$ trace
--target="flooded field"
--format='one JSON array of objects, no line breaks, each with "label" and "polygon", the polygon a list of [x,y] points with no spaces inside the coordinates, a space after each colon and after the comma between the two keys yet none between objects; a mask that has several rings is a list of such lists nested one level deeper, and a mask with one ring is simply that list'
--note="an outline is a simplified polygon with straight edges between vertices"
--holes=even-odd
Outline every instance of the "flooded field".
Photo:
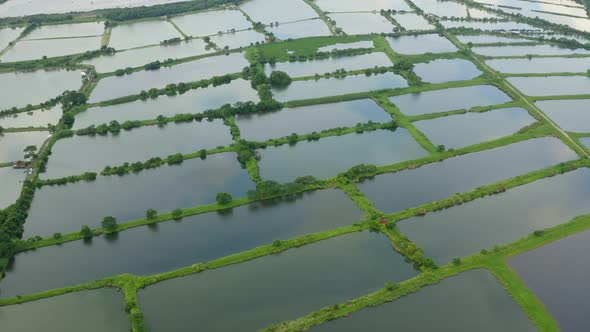
[{"label": "flooded field", "polygon": [[445,59],[436,60],[426,63],[419,63],[414,66],[414,71],[424,82],[435,83],[440,83],[473,79],[481,74],[481,72],[471,61],[460,59],[453,59],[451,60]]},{"label": "flooded field", "polygon": [[104,24],[100,22],[88,22],[90,23],[70,24],[44,25],[35,29],[23,38],[28,40],[37,39],[60,38],[82,37],[97,36],[101,36],[104,32]]},{"label": "flooded field", "polygon": [[[208,326],[211,330],[224,331],[239,329],[251,331],[259,330],[272,324],[301,316],[325,306],[332,305],[380,289],[385,281],[402,281],[417,274],[391,247],[389,239],[382,235],[363,232],[342,236],[288,251],[278,255],[265,257],[240,264],[209,271],[195,275],[162,282],[139,292],[140,305],[146,317],[147,326],[153,330],[178,330]],[[237,284],[246,284],[250,287],[231,287]],[[210,296],[211,289],[215,289],[215,296]],[[313,278],[305,277],[312,274]],[[280,301],[286,298],[290,301]]]},{"label": "flooded field", "polygon": [[356,35],[376,33],[392,33],[396,27],[384,17],[376,13],[338,13],[336,14],[330,14],[329,17],[336,21],[336,25],[349,35]]},{"label": "flooded field", "polygon": [[457,193],[469,191],[483,185],[490,184],[506,179],[571,160],[577,159],[576,154],[565,145],[555,138],[540,138],[512,144],[507,146],[451,158],[438,163],[427,164],[419,168],[396,173],[379,175],[373,179],[366,180],[358,186],[380,211],[395,212],[420,205],[429,202],[439,200]]},{"label": "flooded field", "polygon": [[305,2],[296,0],[252,0],[241,5],[240,8],[245,12],[256,22],[261,22],[264,24],[268,24],[276,22],[283,23],[313,18],[318,16],[316,12],[309,6]]},{"label": "flooded field", "polygon": [[321,19],[314,19],[308,20],[295,22],[291,23],[281,24],[277,26],[268,28],[268,31],[272,32],[278,39],[282,40],[295,39],[309,37],[323,36],[327,36],[331,35],[329,29]]},{"label": "flooded field", "polygon": [[507,79],[508,81],[525,94],[531,96],[571,95],[586,94],[590,94],[590,78],[583,76],[553,76],[551,77],[511,77]]},{"label": "flooded field", "polygon": [[377,0],[366,0],[362,2],[351,0],[317,0],[316,3],[322,10],[330,12],[342,12],[365,11],[379,11],[382,9],[392,9],[398,11],[411,11],[411,9],[404,1],[398,0],[391,1]]},{"label": "flooded field", "polygon": [[472,48],[473,52],[481,55],[493,57],[506,56],[540,55],[560,55],[583,54],[589,54],[590,50],[580,49],[574,49],[564,48],[552,45],[537,45],[535,46],[507,46],[495,47],[491,46],[477,47]]},{"label": "flooded field", "polygon": [[[472,270],[444,280],[435,285],[426,287],[418,292],[379,306],[358,311],[345,318],[326,323],[311,329],[310,331],[352,331],[369,330],[374,331],[391,329],[409,331],[428,331],[443,330],[452,331],[511,331],[515,332],[526,331],[537,331],[532,323],[514,300],[507,294],[502,286],[491,273],[485,270]],[[466,316],[458,320],[457,316]]]},{"label": "flooded field", "polygon": [[117,25],[112,29],[108,46],[118,50],[158,44],[163,41],[174,38],[181,38],[182,36],[174,27],[173,25],[165,21],[145,21],[136,23]]},{"label": "flooded field", "polygon": [[[123,232],[113,237],[98,237],[89,242],[76,241],[57,247],[50,247],[20,253],[9,267],[7,275],[0,285],[0,297],[10,297],[16,294],[28,294],[58,287],[70,286],[106,277],[127,273],[146,275],[161,273],[197,263],[209,261],[263,245],[267,245],[278,239],[284,240],[331,229],[351,225],[362,218],[363,214],[344,193],[334,190],[324,190],[302,194],[293,199],[264,201],[232,209],[221,213],[215,212],[186,217],[179,222],[172,221],[150,226],[139,227]],[[148,251],[153,254],[144,255]],[[88,265],[89,260],[94,264]]]},{"label": "flooded field", "polygon": [[388,37],[387,40],[390,45],[395,52],[403,54],[420,54],[429,52],[434,53],[456,52],[457,49],[450,41],[443,37],[436,34],[429,34],[425,35],[408,36],[394,37]]},{"label": "flooded field", "polygon": [[487,85],[475,86],[438,90],[397,96],[389,98],[404,114],[411,115],[417,115],[465,109],[480,106],[486,106],[505,103],[511,101],[510,97],[496,87]]},{"label": "flooded field", "polygon": [[63,113],[60,106],[56,106],[46,110],[37,110],[28,112],[24,112],[5,116],[6,117],[0,117],[0,126],[7,128],[17,128],[40,127],[45,127],[49,124],[54,125],[58,123]]},{"label": "flooded field", "polygon": [[244,15],[239,10],[219,10],[179,16],[173,18],[172,21],[186,34],[192,36],[200,36],[198,37],[210,36],[232,31],[245,30],[252,27]]},{"label": "flooded field", "polygon": [[[336,176],[337,174],[361,163],[381,165],[391,164],[407,160],[417,159],[426,155],[425,151],[419,146],[405,129],[399,128],[394,132],[387,130],[381,130],[359,134],[350,134],[342,136],[323,138],[316,142],[299,142],[296,146],[285,145],[277,147],[271,147],[259,151],[261,155],[260,166],[260,173],[263,179],[281,182],[294,181],[297,177],[311,175],[317,178],[324,178]],[[306,160],[306,164],[301,164],[300,160]]]},{"label": "flooded field", "polygon": [[433,30],[435,27],[428,23],[428,21],[421,16],[411,13],[406,13],[404,14],[400,14],[392,15],[393,19],[398,22],[401,26],[407,30],[411,31],[416,30]]},{"label": "flooded field", "polygon": [[479,35],[456,35],[457,39],[462,43],[466,44],[469,43],[478,44],[501,43],[516,43],[531,42],[533,41],[528,39],[522,38],[517,38],[505,36],[478,34]]},{"label": "flooded field", "polygon": [[291,108],[286,108],[278,112],[265,113],[257,115],[246,115],[237,117],[236,122],[241,132],[241,137],[251,141],[265,141],[269,139],[288,136],[292,133],[307,134],[333,128],[344,127],[353,127],[360,123],[366,123],[370,121],[380,123],[392,121],[392,117],[381,108],[373,100],[366,99],[352,101]]},{"label": "flooded field", "polygon": [[586,99],[577,99],[575,100],[549,100],[536,102],[536,104],[542,111],[559,125],[563,129],[567,131],[578,132],[583,133],[590,132],[590,111],[588,107],[590,101]]},{"label": "flooded field", "polygon": [[101,37],[89,37],[87,38],[53,39],[35,40],[23,40],[18,42],[1,57],[2,62],[12,62],[34,60],[39,60],[45,57],[57,57],[66,55],[79,54],[88,51],[96,50],[100,49],[101,43]]},{"label": "flooded field", "polygon": [[265,38],[264,35],[255,31],[251,30],[252,31],[245,31],[234,33],[228,33],[220,35],[212,36],[211,41],[217,45],[220,49],[235,49],[243,47],[246,47],[257,44],[264,43]]},{"label": "flooded field", "polygon": [[562,73],[566,72],[571,73],[583,73],[586,69],[590,67],[590,58],[555,58],[550,58],[515,59],[499,59],[487,60],[486,63],[495,70],[505,73],[526,73]]}]

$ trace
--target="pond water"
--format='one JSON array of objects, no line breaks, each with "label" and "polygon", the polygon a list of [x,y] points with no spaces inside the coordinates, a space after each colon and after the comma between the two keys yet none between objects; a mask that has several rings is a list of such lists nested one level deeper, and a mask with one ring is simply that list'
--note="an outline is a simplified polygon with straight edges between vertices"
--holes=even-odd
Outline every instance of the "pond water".
[{"label": "pond water", "polygon": [[582,143],[583,144],[589,149],[590,149],[590,138],[588,137],[584,137],[586,138],[580,138],[580,140]]},{"label": "pond water", "polygon": [[254,185],[249,178],[247,171],[241,168],[234,153],[223,153],[208,156],[206,160],[194,159],[185,161],[180,166],[165,166],[119,177],[115,176],[98,177],[96,181],[75,183],[63,186],[45,187],[37,190],[25,226],[25,239],[36,235],[49,236],[56,232],[66,233],[79,231],[82,225],[86,224],[93,228],[100,227],[101,220],[106,216],[114,216],[120,222],[145,217],[145,211],[152,208],[163,213],[176,209],[214,203],[216,194],[220,192],[228,192],[235,198],[244,196],[248,190],[254,189]]},{"label": "pond water", "polygon": [[434,145],[444,145],[448,148],[458,148],[492,140],[513,134],[522,128],[537,121],[523,108],[505,108],[485,112],[469,113],[449,116],[428,120],[414,122],[415,127],[426,135],[431,140]]},{"label": "pond water", "polygon": [[249,64],[241,53],[231,53],[233,54],[210,57],[169,67],[164,67],[158,70],[152,71],[142,71],[119,77],[113,76],[102,79],[92,93],[89,102],[95,102],[107,100],[139,93],[142,90],[148,90],[151,88],[164,88],[167,84],[185,82],[192,82],[232,73],[238,73]]},{"label": "pond water", "polygon": [[550,58],[515,59],[499,59],[487,60],[486,63],[487,64],[494,69],[506,73],[561,73],[565,72],[576,73],[583,73],[587,71],[587,68],[590,68],[590,58],[558,58],[552,57]]},{"label": "pond water", "polygon": [[427,20],[423,17],[419,15],[412,13],[408,13],[404,14],[396,14],[391,16],[397,21],[401,26],[410,31],[415,30],[433,30],[434,26],[430,25]]},{"label": "pond water", "polygon": [[220,35],[212,36],[211,41],[217,45],[220,49],[224,49],[226,47],[229,49],[236,49],[241,47],[245,47],[253,45],[257,43],[264,43],[265,39],[264,35],[253,30],[231,33]]},{"label": "pond water", "polygon": [[403,88],[408,86],[404,78],[398,75],[388,72],[388,73],[370,76],[360,75],[348,76],[344,78],[325,78],[314,81],[310,80],[306,81],[297,81],[293,82],[286,88],[280,89],[276,88],[272,90],[275,99],[282,102],[291,100],[295,100],[316,98],[349,94],[360,92],[366,92],[387,89]]},{"label": "pond water", "polygon": [[438,53],[453,52],[457,51],[457,48],[447,39],[437,34],[427,34],[423,35],[406,36],[392,37],[388,37],[386,38],[392,49],[396,52],[402,54]]},{"label": "pond water", "polygon": [[427,257],[431,257],[438,263],[447,264],[455,257],[461,257],[478,252],[483,248],[489,249],[498,244],[508,244],[539,229],[549,228],[566,222],[579,215],[589,213],[590,188],[586,185],[590,179],[590,169],[584,168],[562,175],[540,180],[530,184],[512,189],[499,195],[482,198],[472,202],[448,209],[409,219],[398,224],[399,230],[423,248]]},{"label": "pond water", "polygon": [[465,5],[453,2],[446,1],[432,0],[414,0],[413,3],[427,13],[435,15],[441,18],[446,17],[467,17],[467,8]]},{"label": "pond water", "polygon": [[114,54],[101,56],[85,61],[86,64],[93,65],[98,73],[104,73],[111,72],[129,67],[138,67],[157,60],[163,61],[169,59],[177,59],[201,55],[213,52],[215,50],[206,50],[206,46],[205,42],[199,39],[192,39],[194,40],[184,41],[178,44],[163,46],[159,46],[148,47],[118,52]]},{"label": "pond water", "polygon": [[47,127],[48,123],[54,125],[58,123],[62,115],[61,105],[58,105],[48,110],[44,110],[40,109],[29,112],[25,112],[4,116],[6,117],[0,117],[0,126],[7,128],[16,128],[39,127]]},{"label": "pond water", "polygon": [[551,77],[513,77],[507,78],[508,81],[525,94],[531,96],[542,96],[567,95],[590,94],[590,77],[582,76],[553,76]]},{"label": "pond water", "polygon": [[305,134],[338,127],[352,127],[359,123],[392,121],[392,117],[373,101],[368,99],[291,108],[286,108],[278,112],[273,112],[240,116],[236,117],[236,123],[240,129],[241,137],[250,141],[265,141],[269,139],[287,136],[292,133]]},{"label": "pond water", "polygon": [[336,26],[340,28],[349,35],[359,35],[375,33],[392,33],[396,28],[393,24],[380,14],[376,13],[338,13],[336,14],[329,14],[329,17],[333,19],[336,23]]},{"label": "pond water", "polygon": [[470,7],[468,7],[469,14],[471,18],[478,19],[482,19],[491,18],[500,19],[501,17],[495,14],[482,10]]},{"label": "pond water", "polygon": [[[0,109],[7,109],[13,107],[23,107],[29,104],[39,104],[60,95],[66,90],[77,90],[82,84],[78,71],[54,70],[39,70],[31,72],[14,72],[0,73],[0,86],[3,86],[0,90]],[[21,91],[31,91],[25,95]]]},{"label": "pond water", "polygon": [[104,22],[88,22],[90,23],[70,24],[44,25],[37,28],[27,35],[26,35],[24,39],[33,39],[56,38],[82,37],[93,36],[101,36],[104,32]]},{"label": "pond water", "polygon": [[301,0],[252,0],[240,5],[241,9],[247,13],[254,22],[261,22],[266,25],[276,22],[283,23],[312,18],[319,16],[311,7]]},{"label": "pond water", "polygon": [[505,36],[478,34],[479,35],[456,35],[457,39],[462,43],[466,44],[470,42],[474,44],[499,43],[515,43],[530,42],[534,42],[528,39],[522,38],[514,38]]},{"label": "pond water", "polygon": [[0,29],[0,50],[2,50],[9,45],[9,43],[15,40],[20,34],[24,29],[25,28],[3,28],[5,29]]},{"label": "pond water", "polygon": [[511,101],[510,97],[494,86],[488,85],[482,85],[480,86],[472,86],[446,89],[415,93],[390,97],[389,100],[397,106],[403,113],[411,116],[471,108],[479,106],[486,106],[505,103]]},{"label": "pond water", "polygon": [[402,0],[365,0],[361,2],[354,0],[318,0],[314,2],[324,11],[333,12],[342,12],[365,11],[379,11],[382,9],[386,10],[390,9],[398,11],[409,11],[413,10]]},{"label": "pond water", "polygon": [[[557,321],[562,331],[586,331],[590,329],[590,323],[587,318],[588,306],[587,300],[590,293],[587,283],[587,277],[590,273],[589,265],[590,261],[587,254],[590,237],[590,232],[586,231],[546,245],[540,248],[524,253],[509,260],[510,265],[544,304],[549,312]],[[550,266],[559,266],[559,268],[550,268]]]},{"label": "pond water", "polygon": [[5,208],[16,201],[19,197],[22,185],[22,182],[25,178],[25,171],[23,170],[14,169],[11,167],[0,167],[0,183],[3,183],[0,187],[0,210]]},{"label": "pond water", "polygon": [[4,62],[12,62],[42,59],[45,56],[50,58],[55,57],[83,53],[87,51],[96,50],[100,49],[101,45],[101,37],[90,37],[86,38],[55,39],[37,40],[27,40],[19,41],[0,58]]},{"label": "pond water", "polygon": [[318,18],[318,19],[307,20],[298,22],[283,24],[273,27],[267,27],[266,30],[273,33],[277,38],[281,40],[305,38],[306,37],[327,36],[331,35],[330,31],[324,22],[324,21]]},{"label": "pond water", "polygon": [[359,49],[374,48],[374,44],[373,41],[357,41],[359,42],[343,43],[338,43],[318,48],[317,51],[320,52],[330,52],[336,50]]},{"label": "pond water", "polygon": [[130,120],[145,120],[156,119],[158,115],[171,116],[183,113],[200,113],[210,109],[215,109],[227,104],[234,104],[237,102],[245,102],[249,101],[258,102],[259,98],[255,90],[251,88],[250,82],[242,79],[235,79],[231,83],[213,87],[201,88],[188,91],[181,95],[171,96],[162,95],[155,99],[149,99],[145,101],[139,100],[133,102],[101,107],[93,107],[83,112],[76,115],[74,129],[79,129],[88,127],[91,125],[98,125],[115,120],[121,123]]},{"label": "pond water", "polygon": [[372,179],[366,179],[358,188],[375,204],[376,208],[387,213],[396,212],[430,202],[442,199],[456,193],[470,191],[480,186],[492,184],[496,182],[557,164],[561,162],[577,159],[577,155],[559,140],[554,138],[538,138],[490,150],[454,157],[438,163],[427,164],[418,168],[400,172],[380,175]]},{"label": "pond water", "polygon": [[211,122],[205,120],[201,122],[179,123],[171,123],[163,127],[155,126],[147,126],[127,131],[123,130],[117,135],[76,136],[59,140],[52,148],[52,154],[47,165],[47,172],[40,174],[44,178],[60,178],[72,175],[78,175],[89,171],[100,172],[107,166],[117,166],[127,162],[145,161],[152,157],[160,156],[164,158],[170,155],[178,153],[186,154],[203,149],[211,149],[216,147],[229,145],[233,143],[228,127],[224,125],[223,120],[217,119]]},{"label": "pond water", "polygon": [[386,54],[382,52],[373,52],[368,54],[313,60],[301,62],[280,62],[273,64],[266,64],[263,68],[268,77],[274,71],[283,71],[292,77],[297,77],[312,76],[316,74],[322,74],[334,72],[340,69],[344,69],[348,71],[353,71],[376,67],[392,67],[393,65]]},{"label": "pond water", "polygon": [[126,49],[149,45],[159,44],[162,41],[174,38],[182,38],[183,36],[169,22],[156,20],[157,21],[142,21],[134,23],[116,25],[112,30],[108,46],[117,49]]},{"label": "pond water", "polygon": [[590,100],[586,99],[581,99],[579,100],[549,100],[536,102],[536,104],[540,109],[563,129],[567,131],[578,132],[583,133],[590,132],[590,110],[588,106],[590,105]]},{"label": "pond water", "polygon": [[[186,331],[201,328],[211,331],[253,331],[262,329],[274,323],[297,318],[326,306],[345,301],[380,289],[386,281],[400,282],[417,274],[408,264],[404,263],[403,258],[392,250],[390,240],[381,234],[363,232],[343,236],[311,244],[276,255],[266,256],[258,259],[156,284],[139,292],[140,305],[149,329],[155,331]],[[235,285],[247,285],[247,287],[235,287]]]},{"label": "pond water", "polygon": [[518,45],[510,46],[491,46],[473,47],[472,51],[478,54],[486,56],[514,56],[537,55],[559,55],[582,54],[589,54],[590,50],[562,48],[554,45],[546,45],[529,46],[522,46]]},{"label": "pond water", "polygon": [[505,31],[518,30],[539,31],[543,31],[542,29],[523,23],[508,21],[510,22],[489,22],[467,21],[440,21],[441,24],[446,28],[467,27],[465,28],[477,29],[485,31]]},{"label": "pond water", "polygon": [[187,35],[204,37],[218,34],[220,32],[227,32],[233,29],[238,30],[243,30],[252,28],[251,24],[241,12],[237,10],[219,10],[215,11],[209,11],[193,14],[178,16],[175,17],[171,20]]},{"label": "pond water", "polygon": [[70,0],[54,0],[50,3],[45,0],[11,0],[0,5],[0,17],[10,17],[39,14],[62,13],[67,13],[73,11],[89,11],[97,9],[145,6],[150,6],[160,4],[179,2],[178,0],[77,0],[75,3]]},{"label": "pond water", "polygon": [[27,132],[5,133],[0,136],[0,163],[22,160],[25,154],[24,150],[27,146],[34,145],[39,149],[48,137],[49,133],[45,131],[33,131],[31,132]]},{"label": "pond water", "polygon": [[9,267],[5,278],[0,284],[0,296],[9,297],[19,294],[28,294],[58,287],[70,286],[124,273],[147,275],[166,272],[200,262],[205,262],[270,243],[278,239],[284,240],[345,226],[351,225],[364,217],[362,212],[342,191],[330,190],[304,193],[292,199],[259,202],[218,213],[214,212],[183,218],[181,222],[172,221],[127,230],[114,237],[94,237],[91,242],[79,241],[19,253]]},{"label": "pond water", "polygon": [[[522,10],[516,10],[526,16],[530,16],[534,17],[537,13],[533,11],[543,11],[562,14],[586,17],[586,13],[583,7],[579,8],[579,4],[575,5],[577,7],[570,7],[570,3],[562,2],[558,4],[551,4],[550,1],[528,1],[506,0],[478,0],[477,2],[499,6],[498,5],[520,8]],[[511,8],[505,8],[501,7],[500,10],[511,10]]]},{"label": "pond water", "polygon": [[538,12],[534,12],[533,15],[542,19],[544,19],[552,23],[566,25],[572,28],[582,31],[586,32],[590,32],[590,19],[572,17],[542,13]]},{"label": "pond water", "polygon": [[428,63],[419,63],[414,65],[414,71],[424,82],[437,83],[441,83],[454,81],[470,80],[482,74],[482,72],[470,61],[462,59],[440,59],[431,61]]},{"label": "pond water", "polygon": [[504,289],[501,283],[487,270],[471,270],[443,280],[434,285],[425,287],[417,292],[382,305],[364,308],[346,317],[331,321],[311,329],[312,332],[329,331],[350,332],[357,331],[457,331],[466,332],[475,331],[488,332],[503,331],[510,332],[537,331],[533,324],[511,296]]},{"label": "pond water", "polygon": [[124,332],[129,331],[130,323],[124,308],[124,297],[118,290],[104,288],[104,289],[76,292],[17,305],[0,307],[0,324],[8,331],[36,331],[59,332],[73,332],[83,330],[89,332],[99,332],[103,331]]},{"label": "pond water", "polygon": [[352,167],[362,163],[367,164],[386,165],[408,160],[418,159],[428,154],[414,140],[410,134],[403,128],[399,128],[395,131],[381,130],[359,134],[352,134],[323,138],[316,142],[300,142],[293,146],[285,145],[259,150],[261,157],[259,164],[262,179],[282,182],[290,182],[301,176],[311,175],[320,178],[332,177]]}]

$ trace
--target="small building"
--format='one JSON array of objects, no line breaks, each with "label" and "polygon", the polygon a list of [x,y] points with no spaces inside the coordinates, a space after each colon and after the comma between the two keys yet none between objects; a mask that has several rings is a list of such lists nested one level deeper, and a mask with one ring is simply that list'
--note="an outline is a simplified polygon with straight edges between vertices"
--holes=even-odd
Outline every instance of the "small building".
[{"label": "small building", "polygon": [[24,169],[28,167],[28,164],[25,162],[21,161],[17,161],[12,163],[12,167],[15,169]]}]

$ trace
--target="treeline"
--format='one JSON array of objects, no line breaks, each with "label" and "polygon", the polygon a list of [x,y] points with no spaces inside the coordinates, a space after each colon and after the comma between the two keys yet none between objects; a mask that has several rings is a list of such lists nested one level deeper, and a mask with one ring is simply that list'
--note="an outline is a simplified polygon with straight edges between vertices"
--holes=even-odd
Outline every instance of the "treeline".
[{"label": "treeline", "polygon": [[[328,51],[327,52],[317,51],[316,53],[307,55],[296,55],[292,54],[288,56],[287,60],[290,62],[303,62],[311,60],[316,60],[342,57],[359,55],[368,54],[373,52],[373,48],[361,48],[357,49],[347,49]],[[275,64],[279,59],[273,56],[268,58],[264,56],[263,52],[259,52],[257,60],[261,64],[265,64],[267,63],[271,65]]]},{"label": "treeline", "polygon": [[[118,175],[122,176],[131,172],[136,173],[140,172],[145,169],[157,168],[165,164],[172,165],[176,165],[181,164],[184,160],[184,156],[178,152],[177,154],[171,155],[164,159],[158,157],[154,157],[144,162],[139,162],[129,163],[127,162],[120,166],[106,166],[104,170],[100,174],[104,176],[109,175]],[[201,150],[200,155],[202,159],[206,159],[206,150]]]},{"label": "treeline", "polygon": [[33,199],[35,188],[30,180],[25,180],[22,190],[21,195],[16,202],[5,209],[0,211],[0,271],[2,271],[7,264],[10,257],[11,256],[16,245],[16,241],[22,237],[23,231],[23,226],[26,220],[31,203]]},{"label": "treeline", "polygon": [[61,67],[75,69],[79,69],[79,63],[85,60],[88,60],[103,55],[111,54],[115,53],[115,49],[110,47],[101,47],[100,49],[89,51],[76,55],[70,55],[58,57],[26,61],[18,62],[10,62],[6,63],[0,62],[0,69],[7,69],[17,71],[33,70],[45,68]]},{"label": "treeline", "polygon": [[254,200],[264,199],[287,194],[292,194],[301,191],[305,190],[308,185],[312,185],[318,182],[313,176],[306,176],[297,178],[294,182],[284,183],[280,183],[273,181],[263,181],[258,184],[256,190],[251,190],[247,192],[248,199],[256,199]]},{"label": "treeline", "polygon": [[87,172],[83,174],[75,176],[70,176],[62,178],[54,179],[48,179],[44,180],[40,179],[36,181],[36,186],[39,188],[43,186],[64,185],[70,183],[75,183],[81,181],[92,181],[96,180],[97,173],[93,172]]}]

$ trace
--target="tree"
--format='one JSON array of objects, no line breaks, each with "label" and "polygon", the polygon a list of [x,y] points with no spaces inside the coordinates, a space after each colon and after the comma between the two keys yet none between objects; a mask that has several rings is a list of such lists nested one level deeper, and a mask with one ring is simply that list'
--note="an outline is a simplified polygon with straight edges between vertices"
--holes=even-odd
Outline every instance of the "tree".
[{"label": "tree", "polygon": [[216,199],[217,203],[221,205],[226,205],[232,202],[233,198],[232,197],[229,193],[223,192],[221,192],[217,194]]},{"label": "tree", "polygon": [[460,258],[454,258],[452,262],[454,264],[452,265],[458,266],[462,265],[460,264],[462,263]]},{"label": "tree", "polygon": [[118,226],[116,218],[115,218],[111,216],[104,217],[101,223],[102,228],[106,230],[108,233],[112,233],[116,231]]},{"label": "tree", "polygon": [[173,219],[181,219],[183,211],[181,210],[183,209],[176,209],[172,211],[172,213]]},{"label": "tree", "polygon": [[84,239],[88,239],[93,237],[93,231],[87,225],[83,225],[81,229],[80,233],[83,237]]},{"label": "tree", "polygon": [[286,73],[282,71],[273,71],[270,76],[270,85],[274,87],[285,87],[291,84],[292,80],[292,78]]},{"label": "tree", "polygon": [[388,282],[385,283],[385,289],[390,292],[395,290],[396,288],[396,284],[393,283],[388,281]]},{"label": "tree", "polygon": [[149,220],[153,220],[157,215],[157,211],[153,209],[148,209],[146,212],[146,218]]}]

